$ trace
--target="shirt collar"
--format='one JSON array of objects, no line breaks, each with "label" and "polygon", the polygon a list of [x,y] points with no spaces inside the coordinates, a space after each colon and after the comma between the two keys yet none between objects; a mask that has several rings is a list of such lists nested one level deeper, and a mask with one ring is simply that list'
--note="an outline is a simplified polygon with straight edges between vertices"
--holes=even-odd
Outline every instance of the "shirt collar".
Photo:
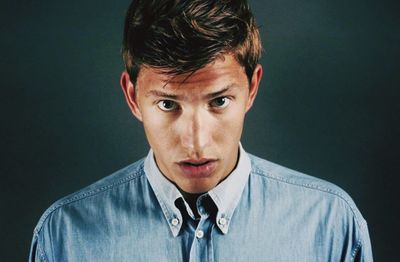
[{"label": "shirt collar", "polygon": [[160,171],[154,159],[154,154],[151,148],[144,162],[144,170],[150,184],[153,190],[165,216],[168,222],[170,228],[175,238],[178,234],[183,223],[182,215],[178,208],[175,206],[175,202],[178,198],[183,197],[175,185],[168,180]]},{"label": "shirt collar", "polygon": [[[219,210],[216,217],[216,224],[225,235],[228,231],[232,215],[239,201],[251,170],[251,162],[248,155],[244,150],[241,144],[239,142],[239,158],[235,169],[219,184],[208,192],[209,195]],[[182,195],[174,184],[167,179],[160,171],[155,161],[152,149],[151,148],[145,160],[144,169],[146,175],[167,220],[172,233],[176,237],[179,233],[183,221],[181,212],[175,205],[175,201],[180,198],[184,200]],[[191,213],[190,207],[188,209],[188,204],[184,201],[187,210]]]},{"label": "shirt collar", "polygon": [[211,197],[218,208],[218,211],[216,219],[216,224],[225,235],[228,231],[231,219],[234,211],[239,202],[244,188],[249,176],[251,169],[251,163],[250,159],[248,155],[244,150],[241,144],[239,144],[239,159],[236,168],[232,171],[230,175],[225,178],[222,182],[208,192]]}]

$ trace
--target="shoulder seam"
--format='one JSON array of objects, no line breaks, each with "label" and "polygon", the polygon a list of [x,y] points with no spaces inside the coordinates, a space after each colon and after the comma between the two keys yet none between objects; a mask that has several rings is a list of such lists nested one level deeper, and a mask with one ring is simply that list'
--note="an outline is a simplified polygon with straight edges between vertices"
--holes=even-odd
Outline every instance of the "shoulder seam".
[{"label": "shoulder seam", "polygon": [[311,184],[307,184],[297,183],[274,176],[270,174],[267,174],[261,170],[256,167],[252,167],[252,170],[254,174],[267,178],[268,178],[281,182],[293,185],[295,186],[304,187],[311,189],[317,190],[322,192],[334,195],[342,199],[347,205],[350,209],[353,214],[353,216],[355,219],[359,228],[359,230],[361,230],[364,223],[363,221],[359,221],[359,219],[354,209],[354,206],[350,203],[348,199],[339,192],[325,187],[320,187],[316,185]]},{"label": "shoulder seam", "polygon": [[[59,208],[68,204],[82,200],[95,195],[106,191],[117,186],[119,186],[142,176],[144,172],[143,172],[143,162],[139,164],[139,168],[133,173],[113,183],[102,186],[101,187],[92,189],[88,191],[84,191],[75,195],[73,193],[70,198],[68,197],[62,201],[58,203],[57,202],[51,206],[45,212],[42,216],[34,232],[38,234],[43,225],[44,221],[48,218],[49,215]],[[142,174],[138,175],[140,172]]]}]

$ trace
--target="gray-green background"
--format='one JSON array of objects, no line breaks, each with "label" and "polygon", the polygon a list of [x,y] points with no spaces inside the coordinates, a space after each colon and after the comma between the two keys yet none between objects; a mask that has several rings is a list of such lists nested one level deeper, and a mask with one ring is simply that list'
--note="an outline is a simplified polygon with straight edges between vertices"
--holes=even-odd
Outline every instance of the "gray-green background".
[{"label": "gray-green background", "polygon": [[[345,189],[353,198],[368,222],[376,261],[395,261],[399,232],[397,195],[399,168],[398,151],[399,145],[399,63],[400,53],[399,6],[397,1],[343,0],[262,0],[250,2],[260,25],[265,51],[262,61],[265,73],[255,105],[247,117],[242,143],[247,151],[286,166],[333,182]],[[121,168],[146,154],[148,146],[141,126],[131,115],[119,87],[119,76],[123,66],[119,55],[124,14],[129,1],[55,1],[1,0],[0,5],[0,54],[1,164],[1,261],[26,261],[33,229],[40,216],[52,202]]]}]

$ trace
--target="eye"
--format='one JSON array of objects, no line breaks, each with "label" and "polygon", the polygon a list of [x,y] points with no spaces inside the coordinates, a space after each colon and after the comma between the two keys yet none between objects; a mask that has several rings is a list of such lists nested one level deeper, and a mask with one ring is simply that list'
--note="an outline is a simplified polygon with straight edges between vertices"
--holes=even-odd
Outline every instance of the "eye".
[{"label": "eye", "polygon": [[158,102],[157,105],[162,111],[172,111],[178,109],[179,107],[177,103],[171,100],[162,100]]},{"label": "eye", "polygon": [[210,102],[210,106],[216,108],[221,109],[225,108],[229,105],[231,100],[227,97],[219,97],[214,99]]}]

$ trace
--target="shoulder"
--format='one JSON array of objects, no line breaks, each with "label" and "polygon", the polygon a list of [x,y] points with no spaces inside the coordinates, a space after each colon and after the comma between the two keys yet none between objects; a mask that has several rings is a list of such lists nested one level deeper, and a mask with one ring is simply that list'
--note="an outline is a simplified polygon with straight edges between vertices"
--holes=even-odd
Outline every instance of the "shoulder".
[{"label": "shoulder", "polygon": [[275,188],[279,188],[284,191],[285,197],[290,198],[301,198],[306,201],[312,202],[317,200],[322,205],[327,208],[332,207],[332,205],[339,205],[341,206],[340,210],[353,218],[359,228],[361,229],[366,227],[366,223],[365,221],[353,200],[345,191],[338,186],[332,183],[291,169],[258,157],[253,155],[249,154],[252,168],[251,175],[260,179],[270,186],[275,184]]},{"label": "shoulder", "polygon": [[118,190],[126,185],[139,180],[144,174],[143,167],[144,159],[142,159],[110,175],[105,177],[82,189],[76,192],[62,198],[55,202],[44,212],[35,228],[34,233],[37,234],[42,228],[51,215],[61,209],[69,208],[74,205],[79,206],[84,206],[86,202],[91,202],[88,204],[93,205],[93,203],[100,203],[110,196],[109,191]]},{"label": "shoulder", "polygon": [[[256,205],[267,209],[270,217],[287,225],[291,222],[295,225],[290,232],[291,234],[300,228],[305,228],[307,233],[314,232],[317,237],[319,243],[330,243],[327,247],[327,253],[336,250],[333,254],[344,254],[353,261],[356,257],[361,256],[367,258],[368,261],[372,260],[372,253],[367,224],[351,197],[342,189],[336,185],[326,181],[282,166],[260,158],[253,155],[249,155],[251,162],[251,172],[249,180],[249,189],[251,189],[252,195],[257,198]],[[319,242],[322,238],[323,242]]]}]

